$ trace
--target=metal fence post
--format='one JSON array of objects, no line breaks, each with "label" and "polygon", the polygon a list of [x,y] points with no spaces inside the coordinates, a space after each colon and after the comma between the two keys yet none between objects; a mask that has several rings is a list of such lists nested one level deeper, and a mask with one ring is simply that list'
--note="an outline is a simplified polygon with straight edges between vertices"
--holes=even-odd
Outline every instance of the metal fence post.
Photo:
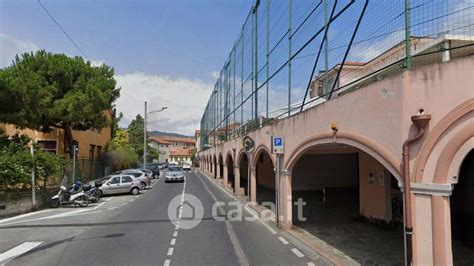
[{"label": "metal fence post", "polygon": [[254,86],[255,106],[255,119],[257,122],[259,117],[258,112],[259,114],[258,107],[258,74],[259,70],[258,65],[258,12],[259,0],[257,0],[255,6],[254,11],[255,21],[254,25],[255,37],[255,68],[254,66],[255,71]]},{"label": "metal fence post", "polygon": [[270,6],[271,0],[267,0],[266,13],[267,18],[266,29],[266,116],[268,119],[269,115],[269,39],[270,33],[269,35],[270,28],[269,30],[270,24],[269,20],[270,18]]},{"label": "metal fence post", "polygon": [[411,70],[411,28],[410,30],[411,24],[411,15],[410,0],[405,0],[405,49],[406,55],[405,66],[407,70]]},{"label": "metal fence post", "polygon": [[292,23],[292,0],[288,0],[288,46],[289,44],[288,53],[288,116],[292,115],[291,114],[291,71],[292,59],[291,61],[292,53],[292,31],[291,27]]}]

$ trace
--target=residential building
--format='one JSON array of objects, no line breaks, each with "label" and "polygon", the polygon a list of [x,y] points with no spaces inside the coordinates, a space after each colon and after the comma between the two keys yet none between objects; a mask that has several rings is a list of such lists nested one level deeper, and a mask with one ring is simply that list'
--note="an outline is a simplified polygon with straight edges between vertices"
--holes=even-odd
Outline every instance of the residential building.
[{"label": "residential building", "polygon": [[150,140],[150,146],[158,151],[158,158],[157,162],[162,163],[168,162],[170,158],[170,145],[171,143],[163,138],[163,137],[154,136],[149,138]]},{"label": "residential building", "polygon": [[161,136],[154,136],[149,138],[151,142],[152,147],[158,150],[159,156],[159,162],[182,162],[191,163],[191,156],[195,147],[196,142],[193,138],[189,137],[162,136]]}]

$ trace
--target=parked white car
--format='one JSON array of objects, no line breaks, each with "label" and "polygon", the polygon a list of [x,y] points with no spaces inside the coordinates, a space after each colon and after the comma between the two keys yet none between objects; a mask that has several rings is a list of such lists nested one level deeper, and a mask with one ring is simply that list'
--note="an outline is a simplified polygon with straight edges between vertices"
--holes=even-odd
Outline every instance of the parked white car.
[{"label": "parked white car", "polygon": [[142,185],[142,189],[144,189],[148,186],[151,186],[151,182],[152,178],[151,176],[147,176],[145,172],[141,170],[133,169],[128,169],[120,172],[120,174],[132,175],[133,176],[137,179],[139,180]]},{"label": "parked white car", "polygon": [[106,177],[108,179],[101,185],[99,189],[103,195],[119,194],[124,193],[130,193],[136,195],[139,193],[141,185],[140,181],[134,177],[130,175],[113,175]]}]

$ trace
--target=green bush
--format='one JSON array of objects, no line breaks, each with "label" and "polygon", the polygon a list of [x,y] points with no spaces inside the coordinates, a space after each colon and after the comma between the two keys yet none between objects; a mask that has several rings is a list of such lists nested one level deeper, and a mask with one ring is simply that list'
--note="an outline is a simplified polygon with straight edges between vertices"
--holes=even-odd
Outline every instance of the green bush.
[{"label": "green bush", "polygon": [[49,177],[59,174],[64,161],[62,157],[39,150],[38,147],[33,148],[35,149],[34,156],[31,155],[30,147],[28,146],[31,141],[27,136],[17,134],[10,137],[4,135],[0,136],[0,190],[8,192],[19,192],[28,188],[31,188],[31,174],[33,170],[35,170],[36,184],[41,183],[45,187]]}]

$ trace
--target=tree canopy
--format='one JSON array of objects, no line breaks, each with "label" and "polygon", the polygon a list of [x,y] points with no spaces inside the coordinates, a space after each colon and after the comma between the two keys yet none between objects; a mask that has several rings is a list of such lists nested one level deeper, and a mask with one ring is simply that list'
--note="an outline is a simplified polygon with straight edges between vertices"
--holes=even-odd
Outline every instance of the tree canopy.
[{"label": "tree canopy", "polygon": [[120,89],[116,87],[113,68],[104,64],[98,67],[92,65],[81,57],[69,57],[63,54],[55,54],[42,50],[35,53],[25,53],[20,56],[16,56],[11,66],[0,70],[0,122],[14,124],[21,128],[28,128],[46,132],[50,131],[54,128],[63,128],[70,133],[71,128],[76,130],[101,129],[111,122],[106,112],[113,108],[113,103],[119,96]]}]

